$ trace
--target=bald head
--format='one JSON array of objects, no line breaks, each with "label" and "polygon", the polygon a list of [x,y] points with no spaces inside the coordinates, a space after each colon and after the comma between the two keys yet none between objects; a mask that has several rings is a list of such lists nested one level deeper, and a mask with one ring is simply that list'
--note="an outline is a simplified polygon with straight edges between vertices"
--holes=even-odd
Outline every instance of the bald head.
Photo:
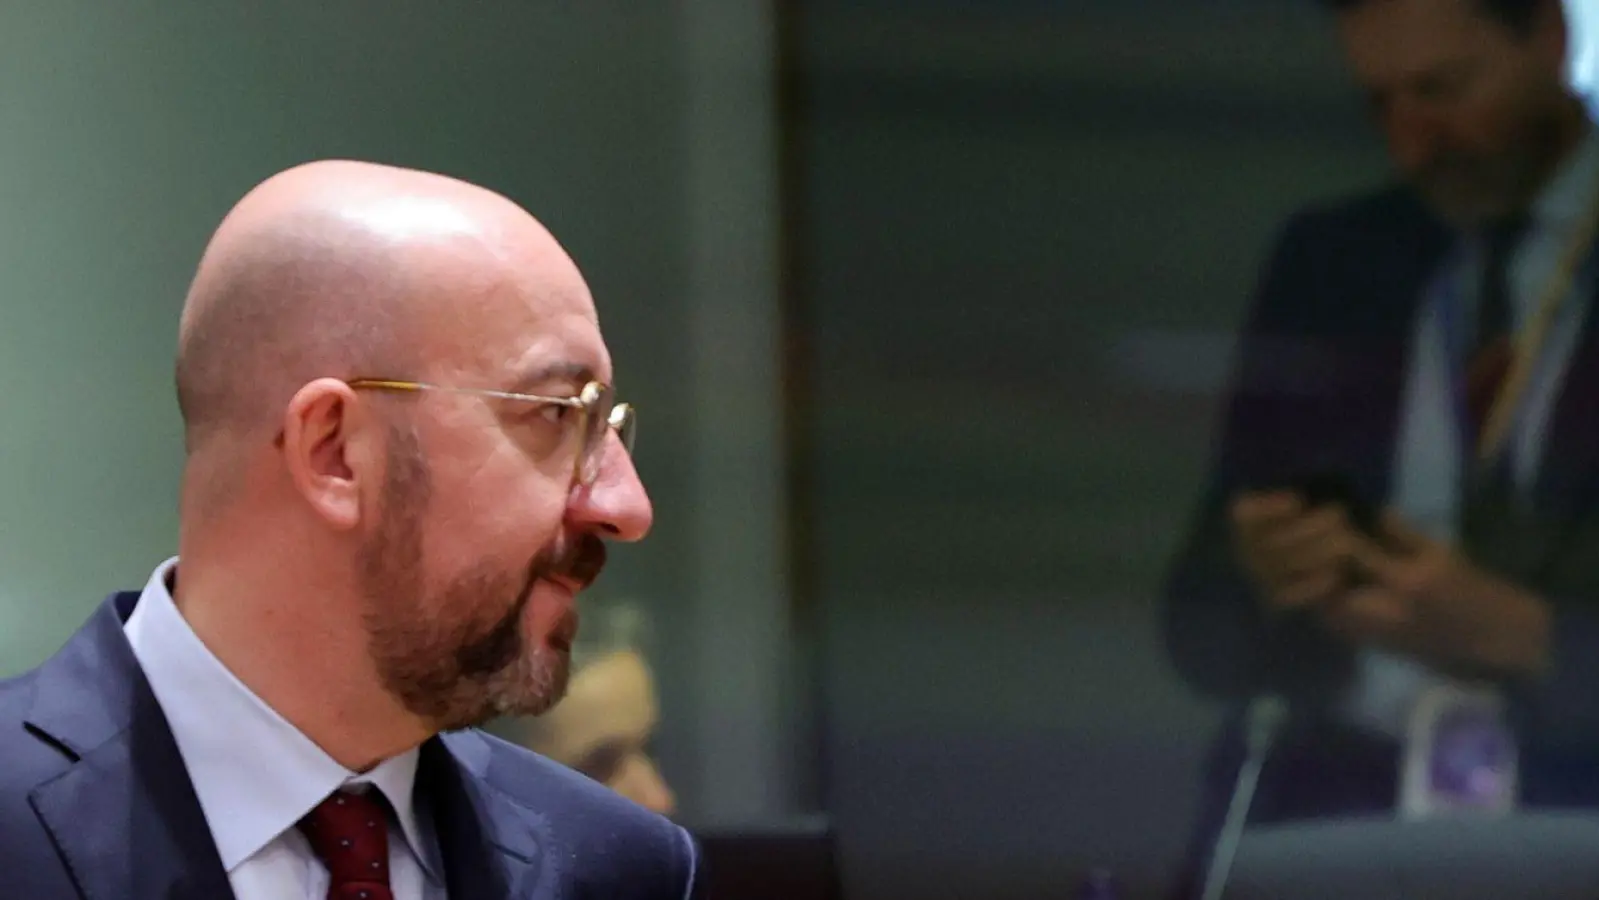
[{"label": "bald head", "polygon": [[524,210],[492,191],[439,175],[360,162],[328,161],[308,164],[280,173],[257,186],[230,211],[208,245],[186,300],[180,326],[175,378],[191,454],[225,435],[244,435],[276,428],[275,416],[298,387],[316,378],[389,377],[417,372],[424,361],[424,343],[463,292],[492,292],[508,275],[513,247],[529,245],[559,253],[553,239]]}]

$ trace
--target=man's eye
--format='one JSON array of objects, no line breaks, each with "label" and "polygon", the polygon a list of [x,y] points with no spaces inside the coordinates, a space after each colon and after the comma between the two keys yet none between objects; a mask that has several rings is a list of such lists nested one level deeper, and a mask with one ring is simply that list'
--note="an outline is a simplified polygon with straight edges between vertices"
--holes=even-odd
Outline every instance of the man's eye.
[{"label": "man's eye", "polygon": [[569,407],[564,405],[551,403],[542,405],[537,414],[546,422],[557,425],[562,424],[573,410]]}]

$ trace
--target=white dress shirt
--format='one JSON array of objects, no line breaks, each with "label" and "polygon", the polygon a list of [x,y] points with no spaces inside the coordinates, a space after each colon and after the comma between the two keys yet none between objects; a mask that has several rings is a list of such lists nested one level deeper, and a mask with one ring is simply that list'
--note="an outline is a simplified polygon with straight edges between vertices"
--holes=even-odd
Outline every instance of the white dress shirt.
[{"label": "white dress shirt", "polygon": [[396,900],[445,900],[442,869],[431,822],[412,800],[419,753],[411,750],[359,775],[342,767],[240,682],[199,640],[174,604],[167,582],[178,561],[172,558],[154,571],[125,627],[133,651],[170,726],[237,900],[326,900],[330,877],[295,824],[333,791],[344,786],[380,790],[394,811],[388,842],[392,891]]}]

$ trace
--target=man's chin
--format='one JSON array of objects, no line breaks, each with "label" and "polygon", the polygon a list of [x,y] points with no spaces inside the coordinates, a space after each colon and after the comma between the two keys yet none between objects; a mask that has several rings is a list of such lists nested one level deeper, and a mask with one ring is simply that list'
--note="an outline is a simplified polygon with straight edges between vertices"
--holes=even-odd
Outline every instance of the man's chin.
[{"label": "man's chin", "polygon": [[1533,193],[1519,188],[1508,180],[1501,178],[1490,184],[1482,182],[1464,183],[1453,182],[1446,184],[1421,182],[1417,187],[1429,206],[1445,223],[1458,228],[1473,229],[1504,220],[1519,213],[1532,199]]},{"label": "man's chin", "polygon": [[543,714],[565,697],[570,677],[570,650],[550,645],[543,648],[531,665],[522,667],[522,679],[501,696],[510,702],[503,704],[502,714],[534,716]]},{"label": "man's chin", "polygon": [[567,694],[570,677],[570,650],[558,651],[552,648],[550,652],[552,657],[549,672],[548,687],[541,713],[559,703]]}]

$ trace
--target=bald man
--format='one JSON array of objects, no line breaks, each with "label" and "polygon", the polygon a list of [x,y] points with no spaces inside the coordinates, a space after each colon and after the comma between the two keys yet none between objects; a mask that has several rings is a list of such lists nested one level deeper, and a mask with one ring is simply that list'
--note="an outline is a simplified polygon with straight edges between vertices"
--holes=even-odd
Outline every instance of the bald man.
[{"label": "bald man", "polygon": [[585,280],[554,238],[524,211],[492,192],[437,175],[350,162],[320,162],[285,171],[255,188],[227,215],[205,252],[181,315],[176,378],[186,440],[178,556],[158,566],[141,592],[118,593],[46,664],[0,688],[0,894],[33,900],[236,897],[240,900],[493,900],[499,898],[662,900],[698,896],[697,848],[684,830],[568,770],[475,729],[497,715],[542,713],[563,695],[577,622],[576,597],[601,571],[607,541],[638,541],[651,527],[652,507],[630,459],[632,408],[614,401],[611,362]]}]

